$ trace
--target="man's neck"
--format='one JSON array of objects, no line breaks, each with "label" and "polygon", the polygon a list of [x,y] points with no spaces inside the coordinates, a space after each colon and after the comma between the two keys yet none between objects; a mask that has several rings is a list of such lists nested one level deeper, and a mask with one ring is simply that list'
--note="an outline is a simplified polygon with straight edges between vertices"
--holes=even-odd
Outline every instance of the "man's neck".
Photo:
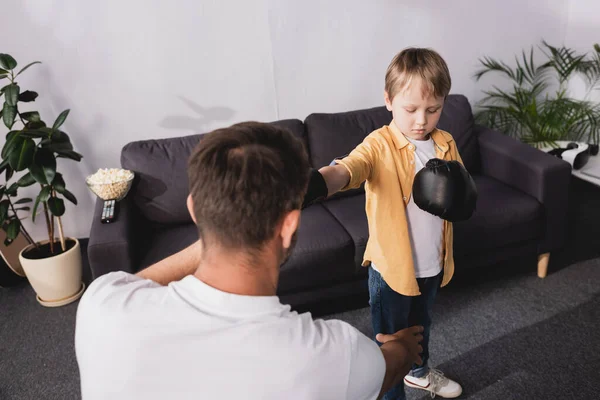
[{"label": "man's neck", "polygon": [[279,271],[276,258],[272,256],[261,255],[254,260],[245,254],[216,250],[206,251],[194,275],[198,279],[212,287],[227,293],[252,296],[272,296],[276,295]]}]

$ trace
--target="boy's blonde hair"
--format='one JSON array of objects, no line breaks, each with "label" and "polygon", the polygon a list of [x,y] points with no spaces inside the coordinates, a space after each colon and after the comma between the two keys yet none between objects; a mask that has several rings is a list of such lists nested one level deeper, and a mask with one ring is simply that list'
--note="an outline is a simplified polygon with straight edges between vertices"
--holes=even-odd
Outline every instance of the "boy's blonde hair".
[{"label": "boy's blonde hair", "polygon": [[415,76],[421,77],[424,84],[423,88],[424,92],[423,95],[427,96],[432,94],[436,97],[446,97],[449,93],[451,86],[451,80],[449,70],[445,61],[438,53],[433,50],[424,48],[406,48],[395,56],[388,67],[385,78],[385,89],[391,102],[394,96],[407,87]]}]

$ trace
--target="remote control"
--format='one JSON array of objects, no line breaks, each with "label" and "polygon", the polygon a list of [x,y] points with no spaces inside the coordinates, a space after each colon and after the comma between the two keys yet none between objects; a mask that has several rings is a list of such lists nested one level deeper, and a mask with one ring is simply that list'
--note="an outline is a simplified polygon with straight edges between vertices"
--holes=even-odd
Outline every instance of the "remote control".
[{"label": "remote control", "polygon": [[102,212],[101,221],[103,223],[110,223],[114,221],[116,217],[116,200],[112,199],[114,200],[108,200],[104,201],[104,204]]}]

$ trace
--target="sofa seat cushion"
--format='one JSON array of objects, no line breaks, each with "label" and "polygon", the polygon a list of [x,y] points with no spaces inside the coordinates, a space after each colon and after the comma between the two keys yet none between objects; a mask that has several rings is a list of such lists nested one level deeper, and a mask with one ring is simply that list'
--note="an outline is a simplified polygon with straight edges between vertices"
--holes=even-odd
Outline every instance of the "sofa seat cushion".
[{"label": "sofa seat cushion", "polygon": [[292,293],[303,289],[328,286],[334,283],[346,281],[354,278],[354,245],[351,237],[335,218],[321,205],[321,204],[317,204],[302,210],[301,222],[298,231],[298,238],[296,246],[290,258],[281,268],[279,287],[279,293]]},{"label": "sofa seat cushion", "polygon": [[345,229],[353,240],[355,249],[354,260],[357,274],[367,274],[367,269],[361,266],[369,235],[368,221],[365,210],[365,194],[358,194],[358,195],[342,198],[329,200],[323,203],[323,205]]},{"label": "sofa seat cushion", "polygon": [[539,238],[543,235],[544,230],[543,213],[542,205],[534,198],[520,191],[489,177],[480,175],[472,175],[478,190],[477,209],[469,220],[454,223],[454,251],[455,257],[461,257],[507,246],[517,243]]},{"label": "sofa seat cushion", "polygon": [[[129,194],[143,216],[149,221],[165,224],[193,223],[186,207],[186,199],[189,193],[187,171],[188,158],[203,135],[198,134],[189,136],[131,142],[124,147],[121,153],[121,164],[123,168],[136,172],[136,178]],[[288,129],[306,145],[306,138],[302,121],[295,119],[271,122],[272,124]]]}]

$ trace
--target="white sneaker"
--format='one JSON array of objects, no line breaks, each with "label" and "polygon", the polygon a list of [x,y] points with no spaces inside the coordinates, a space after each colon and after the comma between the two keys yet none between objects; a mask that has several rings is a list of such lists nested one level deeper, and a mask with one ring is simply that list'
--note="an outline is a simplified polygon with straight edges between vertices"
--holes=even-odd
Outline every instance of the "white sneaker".
[{"label": "white sneaker", "polygon": [[432,399],[437,395],[444,398],[455,398],[461,395],[462,391],[462,387],[456,382],[444,376],[444,375],[441,371],[434,369],[430,369],[428,374],[422,378],[418,378],[410,375],[405,376],[404,383],[409,387],[430,391]]}]

